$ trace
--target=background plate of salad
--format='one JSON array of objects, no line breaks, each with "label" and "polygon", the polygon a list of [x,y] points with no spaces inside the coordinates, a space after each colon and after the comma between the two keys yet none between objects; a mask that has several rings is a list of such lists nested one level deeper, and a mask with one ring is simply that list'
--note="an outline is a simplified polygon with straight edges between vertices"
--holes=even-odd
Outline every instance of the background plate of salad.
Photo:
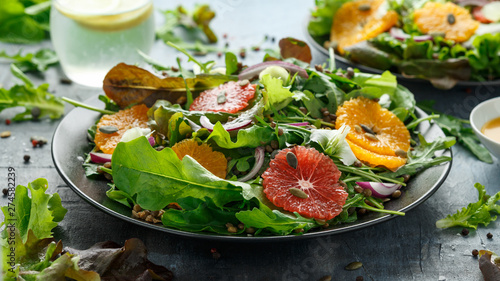
[{"label": "background plate of salad", "polygon": [[354,66],[364,71],[379,73],[389,69],[399,77],[412,79],[417,78],[429,80],[436,88],[449,89],[456,85],[472,86],[483,85],[500,85],[500,1],[476,0],[435,1],[423,0],[416,1],[400,0],[318,0],[307,23],[307,36],[314,47],[324,54],[328,55],[328,48],[332,47],[337,53],[336,59],[343,63]]},{"label": "background plate of salad", "polygon": [[310,67],[295,57],[310,60],[310,52],[303,42],[288,38],[280,42],[282,49],[281,57],[248,67],[238,63],[234,54],[226,53],[226,68],[214,68],[211,63],[201,63],[190,57],[198,66],[198,71],[186,71],[180,65],[164,78],[132,65],[120,64],[111,69],[104,80],[104,95],[88,99],[84,108],[73,109],[62,121],[54,134],[52,154],[56,168],[64,180],[77,194],[102,211],[135,224],[187,237],[253,241],[280,239],[296,239],[351,231],[401,216],[431,196],[446,178],[451,166],[451,146],[456,142],[454,138],[446,137],[439,127],[430,123],[437,115],[428,116],[416,107],[413,94],[397,83],[395,76],[387,72],[380,75],[334,69],[332,63]]}]

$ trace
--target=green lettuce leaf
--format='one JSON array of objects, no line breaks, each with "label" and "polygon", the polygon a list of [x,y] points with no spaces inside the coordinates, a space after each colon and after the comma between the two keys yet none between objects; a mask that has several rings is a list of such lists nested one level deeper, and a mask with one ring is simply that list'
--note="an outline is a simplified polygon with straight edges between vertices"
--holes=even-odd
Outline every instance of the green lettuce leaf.
[{"label": "green lettuce leaf", "polygon": [[271,140],[276,139],[275,130],[270,127],[259,126],[255,125],[249,128],[245,129],[240,129],[237,134],[236,141],[233,141],[229,132],[224,128],[220,122],[215,124],[212,133],[207,137],[206,142],[210,140],[216,143],[219,147],[229,149],[244,147],[256,148],[256,147],[264,145],[271,142]]},{"label": "green lettuce leaf", "polygon": [[479,201],[472,203],[458,211],[457,213],[448,215],[447,217],[436,222],[436,227],[441,228],[447,228],[457,226],[467,227],[476,229],[480,223],[486,226],[491,222],[496,220],[497,216],[492,216],[491,212],[498,214],[500,214],[500,205],[495,203],[500,199],[500,192],[499,192],[492,196],[487,195],[484,185],[477,183],[473,186],[477,189]]},{"label": "green lettuce leaf", "polygon": [[16,0],[4,0],[0,2],[0,41],[18,44],[28,44],[37,43],[48,37],[49,24],[50,2],[49,0],[26,1]]},{"label": "green lettuce leaf", "polygon": [[164,208],[170,203],[177,202],[180,198],[191,197],[201,199],[209,196],[217,207],[222,207],[229,202],[242,200],[241,189],[246,184],[222,179],[215,176],[189,156],[185,156],[182,161],[178,159],[177,155],[172,149],[168,148],[158,151],[151,147],[146,137],[140,137],[129,142],[122,142],[118,144],[113,154],[112,162],[113,180],[118,188],[132,197],[142,208],[150,210],[159,210]]},{"label": "green lettuce leaf", "polygon": [[316,130],[312,130],[310,137],[310,142],[315,142],[321,147],[323,152],[328,155],[336,158],[340,160],[345,165],[351,166],[357,159],[350,147],[345,138],[348,133],[350,129],[348,126],[343,125],[339,130],[326,130],[322,129]]},{"label": "green lettuce leaf", "polygon": [[264,85],[265,91],[267,94],[267,102],[264,107],[264,110],[267,111],[271,110],[272,107],[275,110],[279,110],[286,106],[290,102],[292,101],[293,93],[291,93],[289,89],[284,87],[281,79],[273,77],[269,74],[263,76],[260,82]]},{"label": "green lettuce leaf", "polygon": [[[50,244],[53,239],[52,229],[63,219],[67,211],[61,204],[61,200],[58,194],[47,194],[48,182],[44,179],[38,179],[30,183],[26,187],[20,185],[16,187],[15,194],[7,200],[11,201],[7,205],[1,208],[4,215],[5,219],[0,226],[5,226],[1,238],[2,250],[3,270],[6,277],[14,278],[20,271],[29,269],[40,262],[39,256],[41,251]],[[14,244],[16,261],[11,261],[8,255],[11,251]]]}]

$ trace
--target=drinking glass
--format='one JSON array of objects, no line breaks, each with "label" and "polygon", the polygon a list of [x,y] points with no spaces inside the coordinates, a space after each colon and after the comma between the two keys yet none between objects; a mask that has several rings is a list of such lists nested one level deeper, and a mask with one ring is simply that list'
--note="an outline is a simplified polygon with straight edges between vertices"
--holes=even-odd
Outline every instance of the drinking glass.
[{"label": "drinking glass", "polygon": [[136,64],[142,61],[138,50],[148,54],[155,40],[155,32],[152,0],[53,0],[50,19],[51,39],[65,74],[73,81],[80,84],[93,87],[102,87],[103,80],[106,74],[112,67],[121,62]]}]

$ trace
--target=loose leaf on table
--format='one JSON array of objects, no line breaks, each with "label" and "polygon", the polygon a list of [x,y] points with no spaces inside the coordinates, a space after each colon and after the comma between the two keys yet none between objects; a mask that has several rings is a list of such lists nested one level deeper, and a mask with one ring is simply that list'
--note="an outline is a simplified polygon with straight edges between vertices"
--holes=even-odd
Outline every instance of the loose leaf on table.
[{"label": "loose leaf on table", "polygon": [[[25,111],[16,115],[13,120],[18,121],[48,117],[52,119],[60,118],[64,112],[64,103],[60,98],[53,95],[48,92],[49,84],[42,84],[36,89],[33,84],[15,65],[11,65],[11,70],[14,75],[22,80],[26,85],[16,85],[8,90],[0,87],[0,111],[1,111],[7,108],[18,107],[24,107]],[[34,111],[38,111],[39,108],[39,114],[33,115]]]},{"label": "loose leaf on table", "polygon": [[22,56],[20,51],[16,54],[12,55],[8,55],[5,51],[0,52],[0,58],[4,58],[13,63],[23,72],[35,72],[33,71],[43,72],[48,69],[49,66],[52,66],[57,64],[59,60],[56,54],[53,50],[47,49],[42,49],[34,53],[29,53]]},{"label": "loose leaf on table", "polygon": [[106,76],[103,83],[103,88],[107,96],[118,104],[122,108],[135,104],[143,103],[151,107],[156,100],[163,99],[175,103],[182,97],[186,95],[186,86],[184,81],[186,81],[188,87],[193,94],[212,88],[229,81],[236,81],[238,77],[217,74],[209,75],[198,75],[194,78],[173,77],[162,78],[158,77],[146,70],[135,66],[120,63],[109,71]]},{"label": "loose leaf on table", "polygon": [[[3,260],[3,270],[7,277],[14,278],[20,271],[27,270],[31,270],[33,266],[40,262],[39,256],[45,253],[43,249],[49,245],[53,240],[52,230],[64,217],[67,211],[61,204],[61,200],[58,194],[47,194],[48,182],[44,179],[38,179],[25,186],[17,186],[14,194],[9,195],[9,204],[1,208],[5,219],[0,226],[4,226],[1,239]],[[6,256],[12,252],[11,245],[15,245],[14,249],[17,262],[13,264],[9,263],[10,259]]]},{"label": "loose leaf on table", "polygon": [[452,147],[456,142],[455,138],[451,137],[440,137],[429,143],[425,140],[423,136],[419,135],[420,144],[414,148],[414,150],[410,151],[407,164],[402,167],[395,172],[389,172],[383,173],[380,175],[390,178],[396,178],[406,174],[409,175],[414,175],[427,168],[451,161],[451,157],[445,156],[444,155],[436,156],[436,152]]},{"label": "loose leaf on table", "polygon": [[457,213],[448,215],[447,217],[436,222],[436,227],[441,228],[447,228],[457,226],[467,227],[476,229],[480,223],[486,226],[491,222],[496,220],[497,217],[492,215],[491,213],[500,214],[500,205],[495,203],[500,199],[500,192],[499,192],[492,196],[487,195],[484,186],[478,183],[474,185],[478,192],[478,201],[474,203],[471,203],[467,206],[457,211]]},{"label": "loose leaf on table", "polygon": [[177,202],[180,198],[191,197],[201,199],[209,196],[217,207],[222,207],[229,202],[242,200],[241,189],[246,184],[222,179],[215,176],[189,156],[185,156],[183,160],[179,160],[175,152],[171,148],[166,148],[161,151],[156,151],[145,137],[140,137],[127,143],[122,142],[118,144],[113,154],[112,163],[113,179],[116,187],[133,197],[142,208],[150,210],[159,210],[164,208],[170,203]]},{"label": "loose leaf on table", "polygon": [[[125,241],[123,247],[115,243],[110,241],[98,243],[88,249],[82,250],[73,249],[68,247],[64,249],[67,254],[78,257],[77,262],[78,266],[82,270],[99,274],[101,278],[95,280],[128,280],[132,281],[149,280],[156,280],[169,281],[173,279],[173,275],[171,271],[164,267],[153,263],[147,258],[147,250],[145,244],[139,239],[133,238]],[[82,279],[86,281],[90,279]]]}]

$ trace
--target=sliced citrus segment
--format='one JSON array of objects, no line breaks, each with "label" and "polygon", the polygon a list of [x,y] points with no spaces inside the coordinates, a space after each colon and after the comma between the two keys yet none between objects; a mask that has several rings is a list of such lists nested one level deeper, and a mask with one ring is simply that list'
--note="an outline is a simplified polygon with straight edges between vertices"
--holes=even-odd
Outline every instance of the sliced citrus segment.
[{"label": "sliced citrus segment", "polygon": [[422,33],[445,33],[445,39],[452,40],[459,42],[465,42],[473,35],[479,26],[479,22],[473,20],[471,15],[468,10],[450,2],[444,3],[446,4],[435,2],[428,2],[421,8],[414,11],[414,21]]},{"label": "sliced citrus segment", "polygon": [[[98,149],[107,154],[112,154],[116,146],[120,141],[123,135],[127,130],[135,127],[148,128],[147,123],[148,119],[147,115],[148,107],[144,105],[137,105],[128,109],[122,110],[114,114],[102,116],[98,123],[94,141]],[[101,132],[100,128],[106,126],[115,127],[118,131],[111,133]]]},{"label": "sliced citrus segment", "polygon": [[[296,212],[303,216],[326,220],[330,220],[340,213],[348,195],[347,192],[337,183],[341,174],[332,159],[313,148],[308,148],[301,146],[294,147],[281,150],[270,163],[269,167],[263,174],[263,185],[266,196],[273,204],[286,210],[292,212]],[[288,153],[294,154],[287,156]],[[296,161],[291,164],[290,161]]]},{"label": "sliced citrus segment", "polygon": [[172,148],[177,155],[179,159],[183,159],[187,155],[191,156],[194,159],[201,165],[216,176],[224,179],[226,177],[227,165],[227,160],[224,154],[217,151],[213,151],[211,147],[205,143],[200,144],[196,141],[192,139],[187,139],[175,144]]},{"label": "sliced citrus segment", "polygon": [[247,107],[250,100],[254,97],[255,93],[256,85],[248,83],[242,86],[239,82],[230,81],[215,88],[203,92],[194,100],[189,109],[192,111],[200,111],[223,112],[235,113]]},{"label": "sliced citrus segment", "polygon": [[394,114],[390,111],[381,107],[379,103],[363,97],[359,97],[345,102],[342,106],[338,108],[336,113],[337,117],[336,124],[338,130],[344,123],[352,128],[346,138],[355,144],[372,152],[383,155],[396,156],[395,152],[397,149],[408,150],[410,146],[410,133],[402,121]]},{"label": "sliced citrus segment", "polygon": [[398,14],[394,11],[388,11],[388,6],[385,0],[358,0],[345,3],[341,7],[336,13],[334,17],[330,35],[330,41],[336,43],[338,51],[343,54],[345,48],[365,40],[371,39],[388,30],[396,24],[398,20]]},{"label": "sliced citrus segment", "polygon": [[348,140],[347,141],[351,149],[358,159],[366,165],[373,167],[377,167],[379,166],[384,167],[392,171],[396,171],[400,167],[406,164],[406,158],[402,158],[397,156],[381,155],[365,149],[359,146]]}]

